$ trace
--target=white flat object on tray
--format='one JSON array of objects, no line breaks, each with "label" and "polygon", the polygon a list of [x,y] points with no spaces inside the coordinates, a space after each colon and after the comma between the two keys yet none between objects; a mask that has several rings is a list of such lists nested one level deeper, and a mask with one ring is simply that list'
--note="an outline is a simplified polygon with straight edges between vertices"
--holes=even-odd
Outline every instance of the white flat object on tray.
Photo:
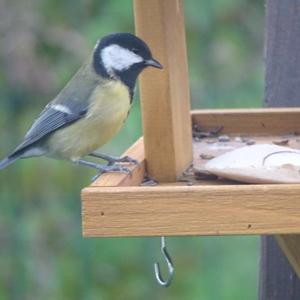
[{"label": "white flat object on tray", "polygon": [[258,144],[239,148],[221,155],[213,159],[206,163],[205,168],[208,172],[224,178],[235,180],[248,183],[300,183],[300,150],[271,144]]}]

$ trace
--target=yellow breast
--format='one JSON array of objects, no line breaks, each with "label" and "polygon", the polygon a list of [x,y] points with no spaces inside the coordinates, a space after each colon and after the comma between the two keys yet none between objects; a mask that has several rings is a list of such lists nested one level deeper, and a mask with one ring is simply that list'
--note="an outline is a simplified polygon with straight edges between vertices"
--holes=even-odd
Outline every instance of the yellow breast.
[{"label": "yellow breast", "polygon": [[119,81],[110,81],[102,85],[96,87],[90,98],[90,105],[86,116],[73,124],[54,133],[49,142],[49,147],[54,156],[58,156],[63,158],[76,159],[92,152],[110,140],[122,127],[130,109],[130,97],[127,87]]}]

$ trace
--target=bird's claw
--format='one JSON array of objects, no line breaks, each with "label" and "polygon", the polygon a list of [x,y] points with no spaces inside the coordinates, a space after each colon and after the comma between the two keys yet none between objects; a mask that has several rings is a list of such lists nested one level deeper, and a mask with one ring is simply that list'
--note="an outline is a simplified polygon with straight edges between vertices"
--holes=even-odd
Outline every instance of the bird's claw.
[{"label": "bird's claw", "polygon": [[108,166],[111,166],[115,164],[116,163],[129,163],[134,164],[140,166],[140,164],[137,160],[132,158],[129,156],[118,157],[102,154],[94,153],[92,153],[88,155],[105,160],[108,162]]},{"label": "bird's claw", "polygon": [[115,165],[105,167],[105,169],[104,173],[111,172],[118,172],[122,173],[131,174],[131,170],[125,167],[120,165],[114,164]]},{"label": "bird's claw", "polygon": [[129,156],[122,156],[124,157],[117,158],[115,161],[117,162],[130,163],[135,165],[140,166],[140,164],[137,160],[132,158]]},{"label": "bird's claw", "polygon": [[140,164],[137,160],[132,158],[128,156],[125,156],[121,157],[109,157],[109,160],[107,157],[108,165],[110,166],[114,165],[116,163],[128,163],[133,164],[139,166],[140,166]]},{"label": "bird's claw", "polygon": [[131,170],[127,168],[120,165],[119,165],[113,164],[115,165],[106,165],[108,166],[100,165],[96,165],[95,167],[98,171],[98,173],[93,177],[92,178],[92,182],[93,182],[100,176],[105,173],[119,173],[132,174]]}]

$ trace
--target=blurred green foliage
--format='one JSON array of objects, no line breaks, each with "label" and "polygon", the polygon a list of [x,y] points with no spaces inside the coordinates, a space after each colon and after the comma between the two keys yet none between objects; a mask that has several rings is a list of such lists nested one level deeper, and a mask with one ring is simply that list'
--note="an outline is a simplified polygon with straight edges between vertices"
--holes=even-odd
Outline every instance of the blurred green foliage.
[{"label": "blurred green foliage", "polygon": [[[66,162],[59,162],[43,158],[19,161],[0,173],[0,299],[41,299],[48,300],[83,299],[87,300],[98,299],[181,299],[230,300],[234,299],[253,300],[257,296],[258,242],[257,237],[214,237],[170,238],[167,243],[175,261],[176,277],[170,289],[161,289],[154,280],[152,263],[160,258],[159,239],[150,238],[83,239],[81,235],[80,189],[88,184],[93,172]],[[0,8],[0,158],[6,155],[20,140],[32,121],[43,107],[66,83],[92,48],[97,38],[112,32],[134,32],[132,4],[130,0],[87,0],[83,1],[71,0],[1,0]],[[264,3],[259,0],[185,0],[186,26],[189,59],[192,108],[247,107],[261,107],[263,91],[263,65]],[[119,154],[142,134],[139,104],[137,99],[125,127],[116,138],[101,150],[106,153]]]}]

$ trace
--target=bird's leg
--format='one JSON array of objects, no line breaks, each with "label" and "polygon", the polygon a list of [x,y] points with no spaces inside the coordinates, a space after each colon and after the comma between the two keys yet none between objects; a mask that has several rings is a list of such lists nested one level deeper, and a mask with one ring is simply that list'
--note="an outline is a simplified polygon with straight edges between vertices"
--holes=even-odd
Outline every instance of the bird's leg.
[{"label": "bird's leg", "polygon": [[78,160],[74,163],[76,163],[80,165],[87,166],[98,170],[98,172],[92,179],[92,181],[96,180],[99,176],[105,173],[113,172],[117,172],[130,174],[131,172],[128,168],[118,165],[104,165],[98,164],[84,160]]},{"label": "bird's leg", "polygon": [[89,154],[89,156],[90,156],[102,159],[107,161],[109,166],[113,165],[118,162],[121,163],[119,162],[131,163],[136,165],[140,165],[138,161],[128,156],[118,157],[111,156],[103,154],[93,153]]}]

